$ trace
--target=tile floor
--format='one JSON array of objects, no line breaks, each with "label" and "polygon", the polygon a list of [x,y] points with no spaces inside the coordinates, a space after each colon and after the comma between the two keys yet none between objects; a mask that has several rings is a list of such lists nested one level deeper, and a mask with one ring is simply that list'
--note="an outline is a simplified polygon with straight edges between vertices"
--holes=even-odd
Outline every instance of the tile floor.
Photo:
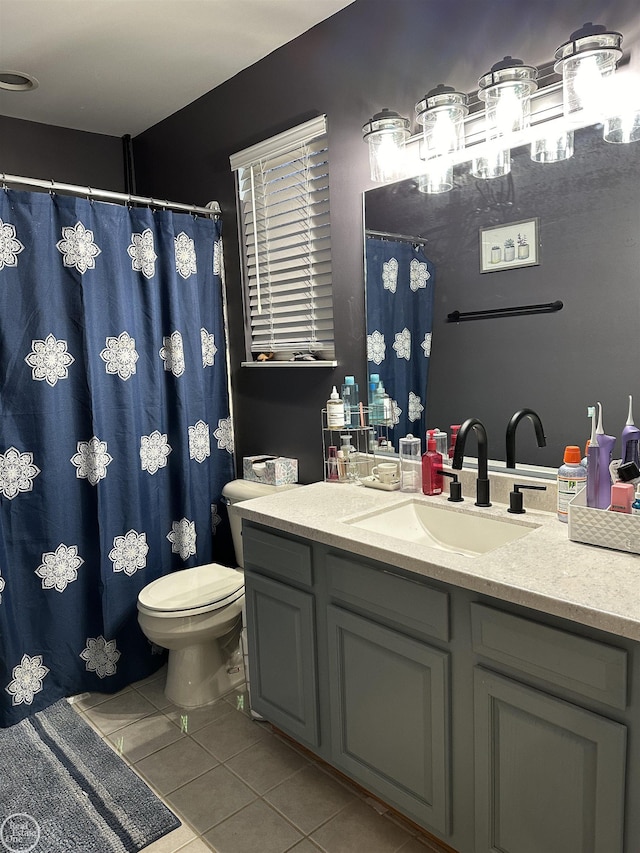
[{"label": "tile floor", "polygon": [[144,853],[286,853],[440,853],[440,848],[429,843],[411,827],[338,778],[325,767],[291,746],[265,723],[251,719],[245,691],[234,691],[211,705],[187,712],[170,704],[163,693],[164,670],[113,695],[85,694],[72,700],[73,707],[110,743],[183,821],[183,826],[146,848]]}]

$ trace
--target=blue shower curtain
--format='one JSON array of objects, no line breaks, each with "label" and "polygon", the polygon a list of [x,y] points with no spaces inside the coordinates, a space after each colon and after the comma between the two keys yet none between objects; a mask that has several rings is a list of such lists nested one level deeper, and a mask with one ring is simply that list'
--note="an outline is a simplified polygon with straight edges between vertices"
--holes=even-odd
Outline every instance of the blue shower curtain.
[{"label": "blue shower curtain", "polygon": [[8,726],[64,697],[86,691],[113,692],[159,668],[163,651],[148,642],[137,625],[137,593],[152,580],[173,571],[219,559],[228,531],[222,532],[220,500],[222,485],[233,477],[233,441],[229,406],[220,268],[222,254],[221,222],[167,211],[158,212],[51,194],[0,191],[0,725]]},{"label": "blue shower curtain", "polygon": [[366,241],[366,278],[367,354],[369,375],[377,373],[392,401],[393,420],[389,433],[397,452],[399,448],[398,439],[410,434],[421,439],[424,451],[426,426],[425,419],[427,387],[432,337],[435,273],[435,265],[425,256],[422,244],[367,236]]}]

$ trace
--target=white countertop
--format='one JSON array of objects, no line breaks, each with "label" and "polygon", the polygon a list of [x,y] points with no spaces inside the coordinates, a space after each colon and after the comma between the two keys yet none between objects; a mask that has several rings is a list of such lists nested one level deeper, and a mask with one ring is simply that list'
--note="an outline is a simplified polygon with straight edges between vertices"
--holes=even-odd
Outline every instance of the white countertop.
[{"label": "white countertop", "polygon": [[[640,641],[640,556],[573,542],[568,539],[567,525],[558,521],[554,513],[529,510],[523,515],[511,516],[502,503],[485,509],[475,507],[471,496],[461,504],[449,504],[445,497],[426,497],[420,494],[380,491],[353,485],[321,482],[236,504],[234,508],[244,519],[385,563],[427,577]],[[409,499],[428,502],[457,511],[474,512],[507,521],[536,526],[529,535],[474,558],[440,550],[376,532],[361,529],[346,522],[349,518]],[[525,505],[533,493],[526,493]]]}]

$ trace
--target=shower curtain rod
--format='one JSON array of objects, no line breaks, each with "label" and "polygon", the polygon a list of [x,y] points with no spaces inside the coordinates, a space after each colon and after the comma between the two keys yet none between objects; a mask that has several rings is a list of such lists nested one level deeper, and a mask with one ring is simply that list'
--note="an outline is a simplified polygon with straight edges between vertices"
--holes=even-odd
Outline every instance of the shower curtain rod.
[{"label": "shower curtain rod", "polygon": [[204,207],[133,195],[63,183],[1,173],[0,180],[3,189],[8,184],[40,188],[51,192],[59,191],[89,198],[124,204],[138,204],[163,209],[169,209],[179,212],[195,214],[217,218],[221,215],[220,204],[215,201],[210,202]]},{"label": "shower curtain rod", "polygon": [[426,246],[426,238],[422,238],[414,236],[378,231],[370,229],[365,229],[365,235],[369,237],[376,237],[382,239],[395,241],[408,242],[418,245]]}]

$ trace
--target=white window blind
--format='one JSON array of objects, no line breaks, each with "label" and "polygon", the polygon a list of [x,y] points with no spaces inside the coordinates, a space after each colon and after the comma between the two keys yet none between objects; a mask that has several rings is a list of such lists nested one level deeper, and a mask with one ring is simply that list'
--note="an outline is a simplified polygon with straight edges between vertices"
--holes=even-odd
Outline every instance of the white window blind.
[{"label": "white window blind", "polygon": [[322,116],[231,156],[231,167],[236,173],[243,261],[245,311],[248,350],[253,353],[270,352],[320,352],[323,358],[333,358],[334,344],[329,206],[329,172],[326,117]]}]

